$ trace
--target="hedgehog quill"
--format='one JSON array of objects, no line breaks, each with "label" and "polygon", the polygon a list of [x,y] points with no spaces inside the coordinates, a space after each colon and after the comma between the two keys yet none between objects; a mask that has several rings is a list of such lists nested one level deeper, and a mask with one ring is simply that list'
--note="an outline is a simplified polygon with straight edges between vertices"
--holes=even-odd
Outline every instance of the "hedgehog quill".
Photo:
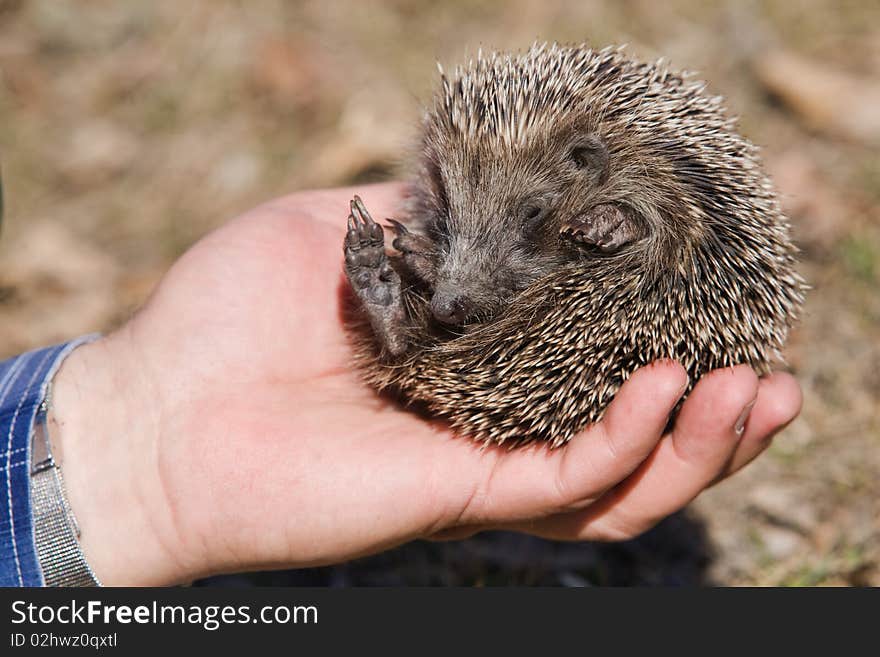
[{"label": "hedgehog quill", "polygon": [[761,169],[756,147],[738,134],[720,99],[686,75],[627,57],[622,50],[537,44],[524,53],[483,55],[449,75],[442,73],[439,88],[422,124],[420,157],[403,212],[386,230],[395,235],[388,251],[384,230],[355,196],[344,243],[345,271],[357,302],[348,323],[358,364],[369,384],[420,405],[477,441],[514,446],[539,441],[558,447],[590,423],[597,422],[620,386],[635,369],[662,357],[680,361],[688,371],[692,385],[708,370],[745,363],[765,375],[776,361],[802,305],[805,284],[796,271],[796,252],[771,182]]}]

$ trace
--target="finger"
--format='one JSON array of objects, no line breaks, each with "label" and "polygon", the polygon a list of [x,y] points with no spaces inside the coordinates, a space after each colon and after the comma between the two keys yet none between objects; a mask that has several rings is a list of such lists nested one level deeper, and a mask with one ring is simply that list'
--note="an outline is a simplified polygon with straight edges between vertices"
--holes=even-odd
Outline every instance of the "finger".
[{"label": "finger", "polygon": [[784,372],[775,372],[759,380],[757,401],[747,421],[744,434],[731,460],[719,477],[719,481],[738,471],[752,461],[770,445],[774,436],[798,416],[802,407],[803,396],[799,385],[794,377]]},{"label": "finger", "polygon": [[486,524],[547,515],[585,506],[630,475],[651,452],[660,440],[670,412],[683,394],[688,382],[685,370],[674,361],[661,361],[637,370],[621,388],[607,410],[603,421],[589,428],[560,449],[550,451],[542,446],[501,453],[480,476],[484,482],[458,519],[458,524]]},{"label": "finger", "polygon": [[701,379],[682,408],[671,435],[660,443],[648,458],[628,480],[584,511],[565,514],[523,527],[525,531],[554,538],[616,540],[634,537],[648,529],[661,519],[685,506],[716,478],[732,457],[741,437],[740,424],[756,397],[758,385],[757,377],[748,365],[710,372]]}]

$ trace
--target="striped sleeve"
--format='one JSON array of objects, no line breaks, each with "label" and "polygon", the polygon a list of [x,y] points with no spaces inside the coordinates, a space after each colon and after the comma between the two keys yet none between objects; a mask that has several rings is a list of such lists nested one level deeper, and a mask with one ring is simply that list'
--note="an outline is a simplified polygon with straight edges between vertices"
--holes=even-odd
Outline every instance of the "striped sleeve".
[{"label": "striped sleeve", "polygon": [[0,363],[0,586],[42,586],[43,582],[34,544],[33,522],[30,495],[30,461],[31,437],[35,419],[53,375],[65,358],[74,348],[97,337],[91,334],[60,345],[33,351]]}]

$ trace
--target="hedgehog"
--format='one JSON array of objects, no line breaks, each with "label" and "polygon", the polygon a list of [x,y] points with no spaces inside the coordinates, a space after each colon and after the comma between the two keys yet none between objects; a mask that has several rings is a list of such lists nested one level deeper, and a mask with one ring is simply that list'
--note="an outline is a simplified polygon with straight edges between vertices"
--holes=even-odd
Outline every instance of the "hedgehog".
[{"label": "hedgehog", "polygon": [[[770,180],[762,170],[756,147],[738,134],[720,99],[689,74],[671,71],[663,62],[640,62],[619,48],[535,44],[525,52],[483,54],[447,76],[440,67],[440,85],[422,122],[419,153],[400,216],[385,227],[375,222],[358,196],[353,199],[343,248],[353,304],[346,321],[357,365],[369,385],[445,421],[457,432],[485,444],[521,445],[542,442],[558,448],[591,423],[598,422],[621,384],[638,368],[658,359],[675,359],[687,369],[692,387],[706,371],[747,363],[761,376],[770,372],[800,311],[806,286],[796,270],[797,251]],[[392,250],[386,250],[385,231],[393,232]]]}]

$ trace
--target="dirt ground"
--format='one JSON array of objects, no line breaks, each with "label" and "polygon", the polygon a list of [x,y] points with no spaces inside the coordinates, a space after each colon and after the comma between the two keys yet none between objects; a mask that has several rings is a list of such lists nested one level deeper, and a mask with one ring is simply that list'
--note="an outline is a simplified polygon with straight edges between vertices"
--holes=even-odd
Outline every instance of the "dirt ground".
[{"label": "dirt ground", "polygon": [[762,147],[803,251],[802,272],[813,287],[786,356],[805,390],[805,410],[753,467],[701,496],[689,510],[638,541],[618,546],[559,545],[511,535],[489,535],[446,547],[419,543],[354,565],[271,577],[273,582],[365,583],[562,584],[880,585],[880,121],[880,3],[865,1],[678,2],[431,1],[359,2],[253,0],[242,2],[0,0],[0,146],[6,209],[0,252],[0,357],[119,324],[143,301],[169,264],[206,231],[258,203],[298,189],[389,179],[402,173],[420,107],[436,78],[436,60],[451,66],[481,48],[523,48],[536,39],[604,44],[628,43],[632,52],[695,71],[727,99],[744,132]]}]

